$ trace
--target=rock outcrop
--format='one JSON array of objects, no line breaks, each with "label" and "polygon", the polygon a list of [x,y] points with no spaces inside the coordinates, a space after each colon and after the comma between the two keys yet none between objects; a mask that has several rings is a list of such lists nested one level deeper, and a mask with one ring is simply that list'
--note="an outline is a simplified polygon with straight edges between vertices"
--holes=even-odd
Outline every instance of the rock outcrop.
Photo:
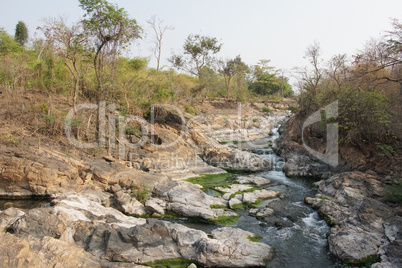
[{"label": "rock outcrop", "polygon": [[396,211],[380,201],[383,194],[383,186],[380,178],[376,176],[361,172],[355,171],[335,175],[326,180],[322,180],[316,184],[318,188],[318,193],[315,198],[306,198],[306,202],[311,205],[321,213],[327,221],[333,227],[328,238],[329,248],[332,253],[339,258],[345,261],[353,263],[361,263],[370,259],[375,261],[377,257],[383,262],[390,262],[393,266],[389,267],[398,267],[402,262],[402,257],[395,257],[393,250],[401,251],[401,245],[396,246],[401,236],[399,223],[401,222],[402,218],[398,216]]},{"label": "rock outcrop", "polygon": [[224,147],[214,146],[209,146],[204,149],[204,153],[203,158],[205,162],[213,166],[232,170],[249,171],[253,172],[272,169],[272,163],[267,159],[255,154],[237,149],[229,149]]},{"label": "rock outcrop", "polygon": [[208,235],[202,231],[191,229],[182,225],[154,219],[140,219],[126,216],[111,207],[104,207],[101,203],[110,196],[106,194],[90,192],[82,194],[70,193],[55,196],[51,206],[32,209],[25,214],[15,209],[9,209],[0,213],[0,221],[2,225],[9,233],[1,233],[1,243],[11,245],[0,253],[0,263],[4,267],[8,266],[67,267],[91,267],[95,266],[110,267],[125,267],[160,259],[181,258],[197,261],[206,266],[235,267],[248,267],[263,266],[265,262],[273,257],[273,251],[271,247],[265,244],[252,242],[248,238],[254,234],[235,228],[225,227],[216,229]]}]

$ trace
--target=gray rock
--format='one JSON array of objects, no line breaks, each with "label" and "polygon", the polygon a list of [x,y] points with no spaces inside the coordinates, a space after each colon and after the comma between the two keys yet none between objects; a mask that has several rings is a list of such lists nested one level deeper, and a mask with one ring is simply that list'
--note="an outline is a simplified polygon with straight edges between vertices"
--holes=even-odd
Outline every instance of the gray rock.
[{"label": "gray rock", "polygon": [[216,198],[208,195],[201,191],[199,186],[185,181],[170,181],[163,184],[157,185],[154,192],[158,198],[164,200],[166,203],[166,209],[175,213],[188,217],[200,217],[206,219],[213,219],[217,217],[216,213],[211,207],[211,205],[216,204],[226,206],[226,202],[220,198]]},{"label": "gray rock", "polygon": [[265,266],[264,260],[272,259],[273,255],[273,249],[269,246],[265,244],[252,242],[248,240],[248,237],[254,235],[252,233],[235,228],[226,227],[213,230],[211,234],[214,239],[208,241],[203,241],[198,246],[205,247],[205,251],[201,251],[197,258],[198,261],[210,267],[220,266],[221,267],[242,267]]},{"label": "gray rock", "polygon": [[[150,198],[152,199],[147,200],[145,204],[145,207],[150,211],[154,213],[159,213],[157,214],[162,215],[165,213],[164,208],[159,204],[164,203],[164,201],[154,198]],[[166,207],[166,204],[163,205]]]},{"label": "gray rock", "polygon": [[242,204],[243,203],[241,199],[240,200],[241,196],[242,195],[238,196],[238,195],[234,197],[229,200],[229,207],[233,209],[234,205]]},{"label": "gray rock", "polygon": [[253,208],[249,210],[249,215],[252,216],[256,216],[257,214],[257,213],[261,210],[257,208]]},{"label": "gray rock", "polygon": [[268,184],[272,182],[271,181],[270,179],[259,176],[253,176],[249,175],[251,176],[240,176],[235,179],[240,183],[243,184],[251,183],[254,184],[258,186],[263,186]]},{"label": "gray rock", "polygon": [[141,203],[131,195],[122,191],[118,191],[114,195],[120,206],[123,213],[130,215],[140,215],[138,216],[144,215],[148,212],[147,211],[143,204]]},{"label": "gray rock", "polygon": [[209,164],[213,166],[235,170],[250,171],[254,172],[259,171],[272,169],[272,163],[267,159],[255,154],[246,151],[242,151],[238,149],[230,149],[220,146],[207,146],[204,150],[203,160]]},{"label": "gray rock", "polygon": [[316,183],[319,191],[315,198],[306,198],[305,202],[312,205],[316,209],[326,216],[336,228],[333,228],[328,238],[329,250],[336,256],[344,260],[348,260],[354,262],[360,262],[364,258],[371,255],[377,255],[381,257],[381,263],[373,267],[388,267],[388,263],[397,267],[402,264],[402,248],[398,242],[398,235],[401,231],[399,226],[402,224],[402,220],[398,221],[398,218],[393,218],[394,212],[386,205],[375,198],[380,197],[382,193],[381,180],[370,174],[355,171],[337,174],[325,180]]},{"label": "gray rock", "polygon": [[13,207],[12,207],[0,212],[0,227],[3,231],[4,230],[8,228],[17,220],[22,217],[25,213]]},{"label": "gray rock", "polygon": [[355,262],[360,262],[364,258],[371,255],[377,255],[378,249],[383,241],[379,240],[377,236],[360,230],[353,230],[352,229],[345,231],[340,231],[330,235],[328,238],[329,248],[331,252],[337,257],[343,260],[347,260]]},{"label": "gray rock", "polygon": [[280,192],[269,190],[263,189],[261,190],[255,190],[257,191],[243,193],[243,202],[248,203],[254,203],[259,199],[266,199],[275,198],[279,193]]},{"label": "gray rock", "polygon": [[274,214],[274,210],[270,208],[265,208],[261,210],[256,214],[256,217],[261,218],[270,216]]}]

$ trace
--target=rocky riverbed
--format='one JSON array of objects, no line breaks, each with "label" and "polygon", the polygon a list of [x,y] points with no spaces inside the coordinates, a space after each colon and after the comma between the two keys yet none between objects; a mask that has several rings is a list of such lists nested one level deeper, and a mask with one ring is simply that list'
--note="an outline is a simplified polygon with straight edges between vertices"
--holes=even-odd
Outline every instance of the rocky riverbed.
[{"label": "rocky riverbed", "polygon": [[[352,263],[376,263],[371,267],[398,267],[401,263],[401,209],[381,202],[386,181],[374,171],[354,171],[362,163],[345,153],[341,167],[333,169],[310,156],[301,146],[297,130],[289,126],[293,119],[282,130],[282,136],[273,145],[274,149],[285,161],[272,154],[271,146],[273,138],[267,138],[273,128],[285,119],[286,113],[279,111],[273,116],[258,114],[258,119],[250,109],[245,120],[235,120],[237,115],[232,108],[221,117],[206,114],[198,123],[197,131],[187,131],[182,136],[176,123],[181,121],[167,110],[155,123],[155,136],[162,145],[178,140],[172,147],[156,149],[147,143],[137,150],[137,157],[128,162],[112,155],[94,158],[85,156],[65,155],[52,144],[34,145],[36,141],[0,145],[0,196],[9,200],[19,198],[43,197],[49,201],[35,208],[21,209],[9,207],[0,212],[1,237],[0,248],[0,267],[143,267],[156,260],[180,258],[208,267],[293,267],[298,263],[312,267],[328,267],[341,265],[335,258]],[[203,184],[201,174],[227,174],[223,168],[236,173],[219,179],[217,185]],[[311,181],[305,181],[305,177],[327,178],[315,183],[317,190],[310,189]],[[242,141],[258,138],[257,149]],[[234,135],[239,142],[226,143]],[[259,173],[235,174],[240,171]],[[231,117],[236,123],[231,127]]]}]

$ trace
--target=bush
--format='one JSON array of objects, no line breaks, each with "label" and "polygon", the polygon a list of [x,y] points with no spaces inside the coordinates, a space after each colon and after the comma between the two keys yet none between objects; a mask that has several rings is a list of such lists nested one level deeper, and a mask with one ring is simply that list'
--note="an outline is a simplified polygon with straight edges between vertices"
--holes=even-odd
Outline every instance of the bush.
[{"label": "bush", "polygon": [[389,132],[391,120],[391,116],[388,110],[388,101],[382,93],[376,92],[369,92],[361,90],[349,89],[340,91],[338,95],[339,105],[339,113],[338,118],[341,141],[357,145],[364,143],[375,144],[376,142],[385,141],[387,137],[390,137]]},{"label": "bush", "polygon": [[196,109],[190,104],[185,104],[184,108],[187,113],[194,114],[196,113]]},{"label": "bush", "polygon": [[149,199],[151,194],[151,190],[147,185],[143,185],[133,184],[132,187],[132,192],[135,196],[135,197],[140,203],[145,204],[145,202]]},{"label": "bush", "polygon": [[140,127],[132,125],[128,125],[126,128],[126,134],[129,135],[133,135],[139,138],[142,136],[142,132]]},{"label": "bush", "polygon": [[261,111],[265,113],[271,113],[273,110],[270,108],[266,106],[262,108]]}]

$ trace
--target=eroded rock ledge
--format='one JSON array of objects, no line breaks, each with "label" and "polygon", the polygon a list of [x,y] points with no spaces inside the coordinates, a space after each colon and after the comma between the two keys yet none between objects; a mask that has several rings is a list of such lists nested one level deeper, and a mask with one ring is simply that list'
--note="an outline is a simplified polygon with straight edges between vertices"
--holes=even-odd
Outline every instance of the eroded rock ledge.
[{"label": "eroded rock ledge", "polygon": [[402,218],[399,211],[393,209],[378,200],[383,195],[383,186],[380,178],[376,176],[361,172],[355,171],[335,175],[326,180],[323,180],[317,183],[318,193],[315,198],[306,198],[306,202],[311,205],[320,212],[332,227],[331,232],[328,238],[329,248],[334,255],[347,262],[354,263],[360,263],[365,262],[368,258],[381,260],[381,265],[389,265],[380,267],[399,267],[402,263],[401,254],[395,255],[392,251],[397,249],[400,254],[402,250],[400,243],[402,238]]},{"label": "eroded rock ledge", "polygon": [[235,267],[247,267],[264,266],[266,261],[273,257],[273,249],[266,244],[253,242],[247,238],[254,234],[235,228],[225,227],[214,230],[209,235],[201,231],[188,228],[182,225],[155,219],[142,219],[127,216],[112,208],[104,207],[101,203],[107,198],[107,194],[96,192],[81,193],[68,193],[55,196],[52,202],[53,206],[32,209],[25,213],[13,208],[8,209],[0,213],[0,219],[1,227],[9,233],[0,233],[2,248],[6,248],[5,243],[13,243],[13,247],[0,253],[0,263],[2,267],[23,264],[21,265],[48,267],[58,264],[67,267],[89,267],[93,266],[112,267],[126,267],[134,263],[138,264],[159,259],[175,258],[179,257],[196,261],[206,266]]}]

